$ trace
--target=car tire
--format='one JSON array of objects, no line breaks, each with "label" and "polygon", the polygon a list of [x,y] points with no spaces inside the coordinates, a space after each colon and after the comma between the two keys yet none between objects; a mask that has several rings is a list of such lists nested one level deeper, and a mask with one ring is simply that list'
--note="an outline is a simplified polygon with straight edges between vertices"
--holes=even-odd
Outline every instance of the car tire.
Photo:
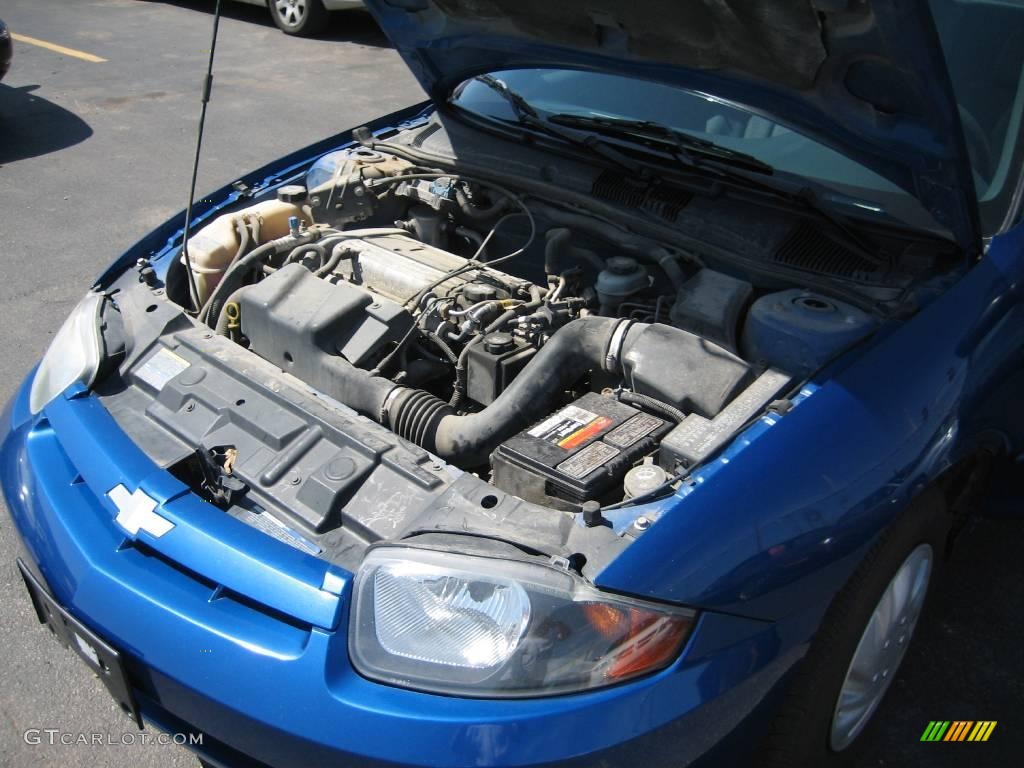
[{"label": "car tire", "polygon": [[[792,681],[755,762],[762,768],[805,766],[823,767],[847,764],[845,753],[856,744],[870,723],[902,661],[944,553],[951,520],[942,494],[935,489],[923,493],[875,542],[850,579],[834,599]],[[906,585],[923,587],[919,602],[907,611],[885,611],[895,604],[890,600]],[[862,691],[870,706],[858,718],[855,692]],[[922,557],[930,558],[923,585],[917,583],[922,577]],[[878,617],[896,613],[896,621]],[[875,648],[877,665],[870,664]],[[908,603],[917,599],[911,590]],[[841,694],[846,707],[839,707]]]},{"label": "car tire", "polygon": [[272,17],[277,27],[287,34],[297,36],[311,36],[323,31],[326,27],[329,15],[321,0],[268,0],[268,6]]}]

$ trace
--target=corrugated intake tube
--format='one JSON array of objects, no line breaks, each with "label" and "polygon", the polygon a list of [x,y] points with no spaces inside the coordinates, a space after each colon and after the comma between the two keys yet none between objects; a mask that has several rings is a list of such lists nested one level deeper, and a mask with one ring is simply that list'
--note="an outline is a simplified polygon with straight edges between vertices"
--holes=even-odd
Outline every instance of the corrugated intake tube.
[{"label": "corrugated intake tube", "polygon": [[618,346],[625,334],[617,331],[626,321],[614,318],[586,317],[575,320],[557,331],[502,394],[490,405],[480,412],[459,416],[449,404],[423,391],[398,387],[390,393],[384,406],[385,424],[400,436],[417,444],[458,465],[475,466],[484,464],[496,446],[554,408],[565,389],[593,369],[618,371]]}]

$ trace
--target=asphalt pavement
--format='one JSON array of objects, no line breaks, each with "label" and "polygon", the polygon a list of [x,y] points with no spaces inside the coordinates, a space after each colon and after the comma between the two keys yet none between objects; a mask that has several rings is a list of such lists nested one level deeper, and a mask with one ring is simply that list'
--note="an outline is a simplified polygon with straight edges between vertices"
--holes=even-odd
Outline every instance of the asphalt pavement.
[{"label": "asphalt pavement", "polygon": [[[0,15],[15,32],[38,42],[15,41],[14,66],[0,86],[0,396],[7,399],[96,274],[119,253],[184,206],[191,168],[201,82],[210,40],[213,0],[1,0]],[[1013,517],[1021,505],[1011,499],[997,506],[1001,516],[980,518],[968,528],[934,594],[905,664],[863,742],[846,759],[856,766],[1008,766],[1022,764],[1024,749],[1024,522]],[[316,40],[292,39],[278,32],[262,9],[226,1],[198,188],[199,196],[287,152],[423,99],[422,91],[367,14],[356,11],[336,15],[328,32]],[[76,655],[59,647],[37,622],[14,565],[14,534],[4,509],[0,519],[0,766],[194,766],[193,756],[180,747],[117,743],[134,730]],[[920,743],[929,720],[998,720],[990,741],[983,744]],[[36,740],[32,728],[70,734],[104,734],[103,744],[51,744],[45,732]]]}]

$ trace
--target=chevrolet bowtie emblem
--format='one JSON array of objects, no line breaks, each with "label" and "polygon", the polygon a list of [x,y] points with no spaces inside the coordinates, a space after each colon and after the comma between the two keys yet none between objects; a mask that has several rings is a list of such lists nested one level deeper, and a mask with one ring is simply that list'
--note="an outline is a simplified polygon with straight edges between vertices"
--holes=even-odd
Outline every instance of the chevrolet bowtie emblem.
[{"label": "chevrolet bowtie emblem", "polygon": [[124,530],[136,536],[141,529],[154,537],[161,537],[173,528],[174,524],[154,511],[157,504],[156,500],[150,497],[140,488],[130,494],[125,485],[119,484],[106,493],[119,510],[115,520]]}]

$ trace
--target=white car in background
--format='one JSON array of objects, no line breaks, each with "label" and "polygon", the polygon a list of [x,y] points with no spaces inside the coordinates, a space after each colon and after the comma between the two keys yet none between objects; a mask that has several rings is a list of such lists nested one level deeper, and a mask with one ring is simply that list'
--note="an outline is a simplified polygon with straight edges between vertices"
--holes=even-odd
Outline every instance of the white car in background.
[{"label": "white car in background", "polygon": [[328,11],[343,10],[363,7],[363,0],[239,0],[252,5],[259,5],[268,7],[275,24],[287,34],[300,36],[313,35],[323,30],[328,20]]}]

